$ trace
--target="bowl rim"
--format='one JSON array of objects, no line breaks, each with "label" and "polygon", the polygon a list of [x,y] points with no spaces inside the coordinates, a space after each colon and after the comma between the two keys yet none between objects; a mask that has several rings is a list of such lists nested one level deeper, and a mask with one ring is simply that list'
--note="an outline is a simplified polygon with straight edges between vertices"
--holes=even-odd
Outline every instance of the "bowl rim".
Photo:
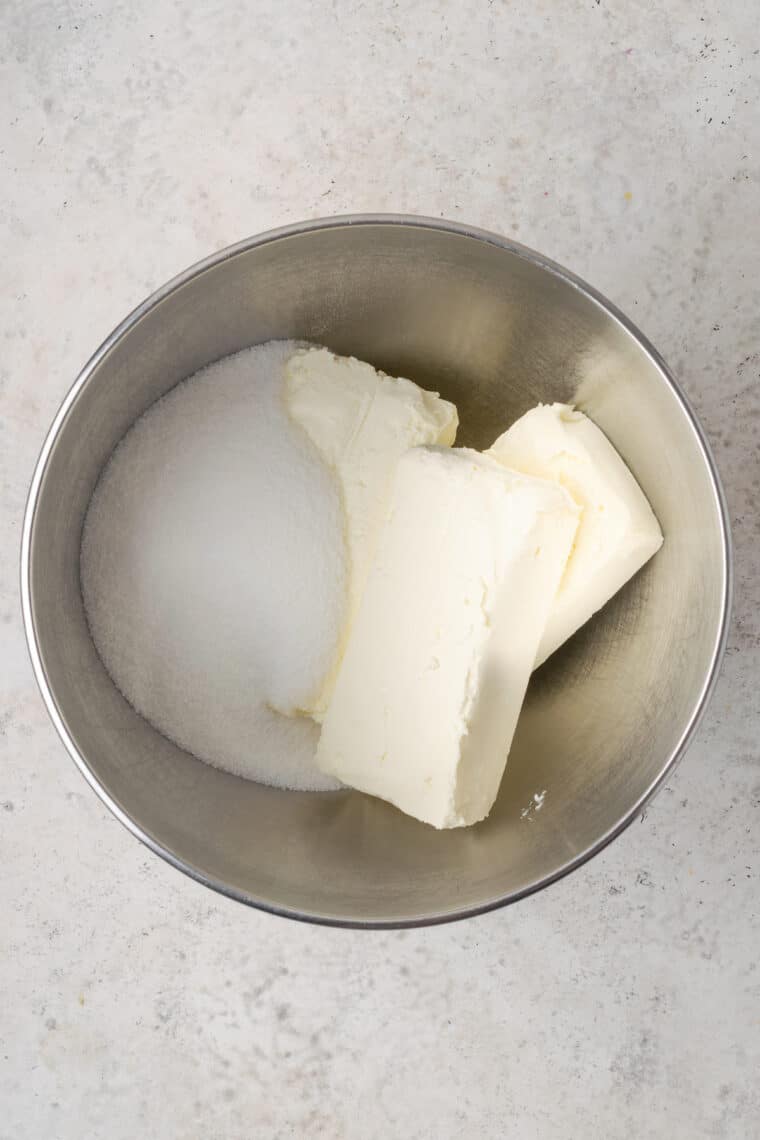
[{"label": "bowl rim", "polygon": [[[84,365],[61,404],[46,435],[33,473],[24,513],[20,556],[21,602],[26,639],[35,678],[48,713],[63,744],[85,779],[118,820],[154,853],[191,878],[225,896],[268,913],[318,925],[351,929],[402,929],[437,925],[483,914],[514,903],[562,879],[601,852],[630,825],[665,783],[693,740],[716,685],[727,643],[733,595],[734,567],[728,507],[718,470],[707,437],[687,396],[660,354],[632,321],[605,296],[568,269],[525,245],[491,231],[442,218],[388,213],[333,215],[278,227],[244,239],[203,258],[169,280],[136,306],[109,334]],[[31,594],[31,545],[40,490],[53,447],[72,406],[103,358],[129,330],[169,295],[200,275],[251,249],[294,236],[316,231],[353,226],[387,226],[432,229],[496,246],[545,271],[577,290],[603,311],[644,351],[673,393],[687,419],[707,469],[720,522],[723,581],[720,620],[702,687],[679,739],[654,780],[622,818],[582,852],[535,882],[476,906],[395,919],[360,919],[303,911],[271,903],[209,876],[201,869],[176,855],[127,813],[105,789],[69,733],[46,673],[39,645]]]}]

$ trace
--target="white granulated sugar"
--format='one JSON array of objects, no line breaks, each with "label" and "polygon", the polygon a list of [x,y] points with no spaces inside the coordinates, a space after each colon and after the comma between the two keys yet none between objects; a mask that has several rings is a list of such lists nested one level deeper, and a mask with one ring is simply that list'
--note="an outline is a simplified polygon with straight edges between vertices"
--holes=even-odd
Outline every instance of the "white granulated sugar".
[{"label": "white granulated sugar", "polygon": [[313,760],[319,729],[310,719],[276,714],[270,706],[295,712],[312,698],[331,662],[343,620],[346,575],[342,510],[338,486],[304,433],[286,415],[283,393],[283,364],[296,342],[269,342],[217,362],[176,387],[142,416],[117,447],[97,486],[86,518],[81,555],[83,598],[94,642],[109,673],[130,703],[162,733],[198,757],[230,772],[277,786],[316,790],[339,786],[317,770]]}]

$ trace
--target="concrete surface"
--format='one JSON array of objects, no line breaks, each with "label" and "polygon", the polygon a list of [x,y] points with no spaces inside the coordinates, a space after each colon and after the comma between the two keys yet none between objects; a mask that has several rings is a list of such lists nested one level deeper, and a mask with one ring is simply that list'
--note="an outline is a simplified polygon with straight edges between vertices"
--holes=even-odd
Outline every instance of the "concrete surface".
[{"label": "concrete surface", "polygon": [[[0,1138],[330,1138],[749,1139],[760,1135],[760,1030],[758,886],[759,722],[758,452],[760,417],[760,34],[756,0],[654,3],[442,0],[435,4],[271,0],[267,3],[80,2],[3,4],[0,26],[0,227],[2,542],[0,546],[0,845]],[[522,905],[462,924],[419,932],[366,934],[308,928],[255,913],[210,894],[149,854],[109,816],[65,755],[44,712],[27,663],[17,597],[17,554],[24,497],[42,435],[81,364],[112,326],[149,291],[199,257],[247,234],[304,217],[363,210],[408,211],[460,219],[514,235],[578,271],[633,316],[677,370],[715,445],[734,519],[737,562],[736,614],[722,680],[696,744],[645,817],[584,870]]]}]

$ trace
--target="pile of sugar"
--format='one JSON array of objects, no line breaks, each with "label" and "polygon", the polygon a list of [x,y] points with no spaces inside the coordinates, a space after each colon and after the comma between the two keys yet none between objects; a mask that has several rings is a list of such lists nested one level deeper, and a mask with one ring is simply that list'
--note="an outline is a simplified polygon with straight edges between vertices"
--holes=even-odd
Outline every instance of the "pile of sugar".
[{"label": "pile of sugar", "polygon": [[97,485],[86,519],[81,550],[81,583],[92,638],[107,669],[128,702],[166,736],[197,757],[239,775],[277,786],[315,790],[338,786],[313,764],[319,729],[311,720],[274,711],[296,711],[316,689],[330,664],[340,632],[346,591],[343,522],[339,489],[305,434],[286,414],[283,391],[283,363],[298,344],[281,341],[261,345],[214,363],[179,385],[142,415],[117,447]]}]

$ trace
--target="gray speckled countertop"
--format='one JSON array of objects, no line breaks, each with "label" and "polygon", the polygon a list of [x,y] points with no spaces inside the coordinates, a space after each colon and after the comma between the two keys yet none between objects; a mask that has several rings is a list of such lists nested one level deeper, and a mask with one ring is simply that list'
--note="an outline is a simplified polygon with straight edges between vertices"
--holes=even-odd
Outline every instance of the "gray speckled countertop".
[{"label": "gray speckled countertop", "polygon": [[[441,0],[436,4],[270,0],[193,5],[165,0],[8,4],[0,32],[1,291],[0,796],[0,1136],[4,1140],[98,1138],[468,1138],[749,1140],[759,1134],[758,807],[760,322],[760,31],[755,0],[559,4],[556,0]],[[724,478],[734,524],[737,565],[735,617],[721,683],[690,755],[642,819],[592,863],[547,891],[507,910],[439,929],[373,934],[305,927],[247,910],[208,892],[147,853],[103,808],[66,756],[43,710],[26,657],[17,593],[17,557],[24,498],[42,436],[80,365],[111,327],[154,287],[201,256],[252,232],[313,215],[384,210],[452,217],[515,236],[578,271],[632,316],[670,361],[703,418]]]}]

